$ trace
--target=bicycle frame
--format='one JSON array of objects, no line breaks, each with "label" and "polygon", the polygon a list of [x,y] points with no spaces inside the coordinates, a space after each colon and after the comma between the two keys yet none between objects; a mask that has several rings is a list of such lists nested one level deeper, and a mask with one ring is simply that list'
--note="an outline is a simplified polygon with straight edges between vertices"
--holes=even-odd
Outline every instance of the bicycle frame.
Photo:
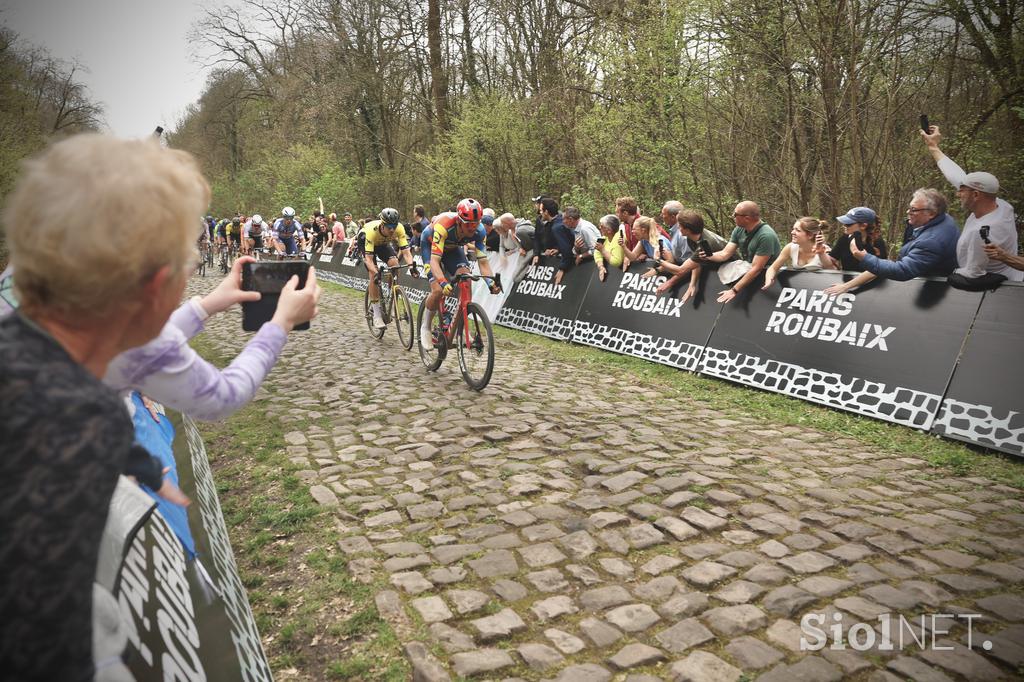
[{"label": "bicycle frame", "polygon": [[[450,346],[454,341],[452,329],[456,326],[455,321],[460,318],[464,323],[460,326],[464,336],[463,341],[467,346],[470,342],[470,331],[468,321],[468,306],[472,298],[471,278],[467,276],[463,278],[461,276],[456,283],[456,291],[455,295],[458,301],[458,308],[450,323],[445,327],[443,327],[443,331]],[[442,299],[441,307],[443,312],[445,305],[444,299]]]}]

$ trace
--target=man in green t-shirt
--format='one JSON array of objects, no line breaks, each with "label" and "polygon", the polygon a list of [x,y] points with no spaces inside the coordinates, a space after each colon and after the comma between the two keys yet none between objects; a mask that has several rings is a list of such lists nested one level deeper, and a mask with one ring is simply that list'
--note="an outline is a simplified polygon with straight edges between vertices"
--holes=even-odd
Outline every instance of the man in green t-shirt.
[{"label": "man in green t-shirt", "polygon": [[761,221],[759,205],[751,201],[741,201],[734,210],[733,217],[736,225],[725,248],[713,254],[708,260],[719,263],[727,261],[737,253],[752,266],[731,288],[722,292],[717,299],[721,304],[730,301],[743,289],[755,280],[778,256],[782,248],[779,238],[770,225]]}]

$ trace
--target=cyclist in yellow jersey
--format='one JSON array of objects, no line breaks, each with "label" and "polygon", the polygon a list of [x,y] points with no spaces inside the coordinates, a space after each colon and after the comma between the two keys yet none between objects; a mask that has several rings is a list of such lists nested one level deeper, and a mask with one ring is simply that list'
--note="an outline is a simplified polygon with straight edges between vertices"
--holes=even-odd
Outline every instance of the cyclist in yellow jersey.
[{"label": "cyclist in yellow jersey", "polygon": [[392,268],[398,265],[397,255],[392,244],[396,241],[406,264],[411,266],[410,273],[413,277],[418,277],[405,229],[399,221],[399,212],[393,208],[386,208],[381,211],[378,220],[366,223],[356,240],[355,245],[357,253],[361,254],[369,274],[369,298],[374,319],[373,323],[375,328],[382,328],[386,326],[381,313],[380,302],[380,290],[375,281],[378,270],[375,258],[379,258]]}]

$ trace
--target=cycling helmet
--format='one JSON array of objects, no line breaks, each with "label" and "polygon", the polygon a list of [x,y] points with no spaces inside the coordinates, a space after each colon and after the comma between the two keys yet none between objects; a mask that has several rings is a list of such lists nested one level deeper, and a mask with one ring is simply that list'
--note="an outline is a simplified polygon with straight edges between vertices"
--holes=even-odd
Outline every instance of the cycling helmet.
[{"label": "cycling helmet", "polygon": [[479,223],[483,214],[483,209],[479,202],[471,198],[465,198],[459,202],[456,210],[459,221],[465,223]]},{"label": "cycling helmet", "polygon": [[234,216],[232,220],[232,224],[238,226],[241,222],[241,217],[237,215],[235,216]]},{"label": "cycling helmet", "polygon": [[394,227],[398,225],[400,219],[399,212],[393,208],[384,208],[379,215],[379,219],[383,222],[386,227]]},{"label": "cycling helmet", "polygon": [[287,206],[282,209],[282,216],[286,218],[294,218],[295,214],[294,208]]},{"label": "cycling helmet", "polygon": [[259,214],[254,214],[251,219],[254,225],[258,225],[262,224],[263,219],[262,218]]}]

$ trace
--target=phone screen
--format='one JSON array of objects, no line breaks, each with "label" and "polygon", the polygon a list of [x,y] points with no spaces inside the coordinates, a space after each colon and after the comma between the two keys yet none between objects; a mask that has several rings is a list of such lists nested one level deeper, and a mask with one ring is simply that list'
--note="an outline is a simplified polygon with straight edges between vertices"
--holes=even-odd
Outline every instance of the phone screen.
[{"label": "phone screen", "polygon": [[[309,267],[309,263],[305,261],[265,261],[243,263],[242,274],[242,289],[248,291],[258,291],[261,295],[260,301],[242,302],[242,327],[244,331],[258,331],[263,324],[271,320],[276,310],[281,290],[293,275],[299,276],[298,288],[303,288],[306,283]],[[295,330],[309,330],[309,322],[294,326]]]},{"label": "phone screen", "polygon": [[309,263],[304,261],[271,261],[269,262],[248,262],[243,264],[242,277],[242,289],[248,291],[256,291],[262,294],[278,294],[293,275],[299,275],[298,289],[304,286],[309,268]]}]

